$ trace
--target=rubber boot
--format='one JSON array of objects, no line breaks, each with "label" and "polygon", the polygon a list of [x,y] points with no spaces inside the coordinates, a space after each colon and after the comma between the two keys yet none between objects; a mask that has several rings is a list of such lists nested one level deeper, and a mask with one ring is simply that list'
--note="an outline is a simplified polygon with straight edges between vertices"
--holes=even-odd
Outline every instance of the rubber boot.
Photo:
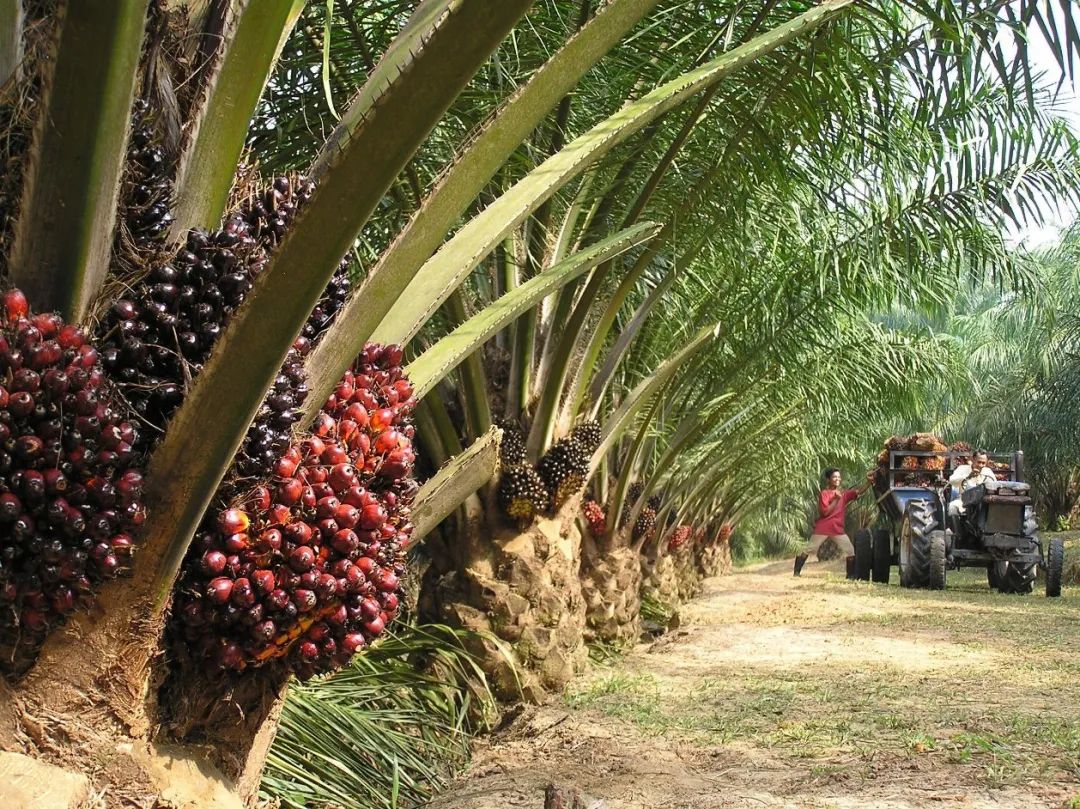
[{"label": "rubber boot", "polygon": [[845,558],[846,566],[846,580],[855,580],[856,578],[855,556],[852,555]]},{"label": "rubber boot", "polygon": [[809,556],[800,554],[796,556],[794,563],[794,576],[798,577],[801,573],[801,571],[808,557]]}]

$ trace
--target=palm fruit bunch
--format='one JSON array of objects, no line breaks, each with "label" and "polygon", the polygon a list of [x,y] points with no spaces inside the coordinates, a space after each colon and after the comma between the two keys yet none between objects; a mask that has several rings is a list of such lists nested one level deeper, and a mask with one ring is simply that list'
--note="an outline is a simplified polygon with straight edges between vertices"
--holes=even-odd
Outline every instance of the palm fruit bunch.
[{"label": "palm fruit bunch", "polygon": [[[128,296],[116,302],[98,326],[103,362],[139,416],[161,430],[182,400],[187,382],[198,373],[236,309],[242,304],[256,277],[266,267],[271,253],[301,206],[311,197],[313,185],[305,179],[277,178],[263,195],[228,216],[222,228],[216,231],[191,230],[184,246],[171,260],[153,268],[146,277],[132,287]],[[349,289],[346,263],[337,271],[304,330],[315,336],[323,331],[342,306]]]},{"label": "palm fruit bunch", "polygon": [[591,457],[601,443],[601,427],[596,421],[586,421],[574,428],[567,437],[561,439],[552,446],[540,461],[537,468],[550,497],[550,503],[553,511],[563,504],[568,498],[580,490],[588,478]]},{"label": "palm fruit bunch", "polygon": [[292,441],[294,427],[301,417],[301,409],[307,399],[308,389],[304,361],[310,350],[311,343],[307,338],[299,337],[290,349],[282,366],[251,424],[235,460],[232,478],[245,479],[258,476],[265,470],[270,469]]},{"label": "palm fruit bunch", "polygon": [[954,463],[958,465],[970,463],[972,454],[974,450],[971,444],[963,441],[959,441],[954,443],[950,448],[953,453],[959,453],[954,459]]},{"label": "palm fruit bunch", "polygon": [[719,530],[717,539],[720,544],[726,544],[730,542],[734,529],[732,523],[728,522],[724,522],[721,526]]},{"label": "palm fruit bunch", "polygon": [[412,412],[415,405],[412,386],[402,373],[400,347],[369,345],[326,402],[307,437],[292,444],[274,463],[274,478],[204,520],[185,562],[173,609],[174,636],[180,653],[219,669],[236,671],[282,660],[302,679],[337,669],[382,632],[398,613],[405,567],[404,553],[412,530],[409,507],[415,494]]},{"label": "palm fruit bunch", "polygon": [[3,295],[0,316],[0,606],[0,630],[5,644],[15,637],[32,648],[44,638],[45,632],[78,606],[88,605],[97,584],[118,574],[126,566],[133,547],[133,534],[145,519],[135,426],[121,417],[95,349],[82,331],[54,314],[30,314],[25,296],[14,288]]},{"label": "palm fruit bunch", "polygon": [[655,532],[657,520],[657,512],[655,507],[651,504],[653,497],[650,500],[641,511],[633,527],[633,538],[636,540],[647,540],[651,539]]},{"label": "palm fruit bunch", "polygon": [[606,522],[606,514],[604,508],[594,499],[591,498],[586,500],[583,506],[583,514],[590,533],[593,537],[602,537],[606,532],[607,527]]},{"label": "palm fruit bunch", "polygon": [[621,517],[622,522],[628,520],[632,510],[644,491],[644,483],[639,481],[635,481],[630,483],[625,501],[622,508]]},{"label": "palm fruit bunch", "polygon": [[526,440],[524,434],[518,425],[504,420],[498,424],[503,431],[500,447],[500,461],[504,467],[511,467],[526,463],[527,459]]},{"label": "palm fruit bunch", "polygon": [[541,477],[528,462],[502,469],[497,495],[501,509],[509,517],[521,523],[528,522],[547,508],[550,496]]},{"label": "palm fruit bunch", "polygon": [[675,529],[669,542],[669,549],[676,550],[685,545],[691,537],[692,529],[690,525],[681,524]]},{"label": "palm fruit bunch", "polygon": [[171,184],[165,151],[161,146],[154,128],[154,117],[149,104],[144,99],[136,99],[134,106],[132,128],[128,148],[127,170],[124,180],[124,198],[126,209],[122,218],[137,245],[144,245],[162,237],[173,222],[170,203]]}]

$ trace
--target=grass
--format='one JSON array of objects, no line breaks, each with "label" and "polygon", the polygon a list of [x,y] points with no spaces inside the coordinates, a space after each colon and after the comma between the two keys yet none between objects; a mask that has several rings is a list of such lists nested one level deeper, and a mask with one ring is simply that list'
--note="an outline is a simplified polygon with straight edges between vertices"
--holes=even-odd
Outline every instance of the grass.
[{"label": "grass", "polygon": [[278,731],[267,760],[260,798],[288,807],[334,806],[343,809],[399,809],[422,806],[442,789],[467,761],[471,736],[493,717],[493,701],[482,672],[464,648],[470,633],[437,625],[403,627],[355,659],[349,667],[334,675],[291,688]]},{"label": "grass", "polygon": [[[796,657],[757,662],[752,655],[735,665],[729,658],[710,666],[706,677],[671,675],[662,665],[645,662],[633,669],[597,672],[566,695],[569,706],[630,722],[644,736],[663,736],[698,749],[731,744],[796,764],[810,781],[866,777],[885,758],[922,767],[957,768],[968,782],[991,788],[1029,783],[1080,784],[1080,590],[1067,588],[1062,599],[1033,596],[1005,596],[988,590],[984,570],[951,572],[947,591],[937,593],[846,582],[835,577],[820,578],[792,593],[791,610],[752,616],[749,622],[781,633],[801,625],[832,636],[835,652],[807,663]],[[798,616],[800,598],[814,597],[845,609],[843,617]],[[910,644],[915,659],[857,652],[861,644],[872,642],[880,648]]]}]

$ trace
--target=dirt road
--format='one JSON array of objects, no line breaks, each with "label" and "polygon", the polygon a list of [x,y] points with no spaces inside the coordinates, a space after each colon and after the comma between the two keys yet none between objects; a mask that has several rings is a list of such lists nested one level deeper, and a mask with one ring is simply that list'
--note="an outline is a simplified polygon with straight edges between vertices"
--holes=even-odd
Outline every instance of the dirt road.
[{"label": "dirt road", "polygon": [[527,711],[497,735],[481,742],[468,773],[431,807],[435,809],[541,809],[546,784],[579,790],[590,809],[707,809],[755,807],[835,807],[839,809],[908,809],[912,807],[1080,808],[1080,589],[1072,588],[1060,601],[993,594],[976,570],[950,576],[948,591],[932,593],[843,581],[838,565],[809,565],[801,579],[792,579],[788,562],[753,567],[706,583],[702,596],[681,610],[682,628],[592,670],[561,701]]}]

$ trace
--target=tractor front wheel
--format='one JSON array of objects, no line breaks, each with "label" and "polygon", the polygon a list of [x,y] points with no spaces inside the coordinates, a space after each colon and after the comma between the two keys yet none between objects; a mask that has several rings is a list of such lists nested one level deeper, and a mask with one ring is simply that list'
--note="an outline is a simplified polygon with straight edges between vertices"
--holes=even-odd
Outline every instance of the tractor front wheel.
[{"label": "tractor front wheel", "polygon": [[1046,562],[1046,575],[1045,588],[1047,597],[1057,597],[1061,596],[1062,574],[1064,563],[1064,544],[1062,539],[1056,538],[1049,541]]},{"label": "tractor front wheel", "polygon": [[999,580],[998,588],[1001,593],[1027,595],[1032,592],[1036,575],[1036,566],[1032,564],[1018,564],[1011,562],[1005,564],[1004,570]]}]

